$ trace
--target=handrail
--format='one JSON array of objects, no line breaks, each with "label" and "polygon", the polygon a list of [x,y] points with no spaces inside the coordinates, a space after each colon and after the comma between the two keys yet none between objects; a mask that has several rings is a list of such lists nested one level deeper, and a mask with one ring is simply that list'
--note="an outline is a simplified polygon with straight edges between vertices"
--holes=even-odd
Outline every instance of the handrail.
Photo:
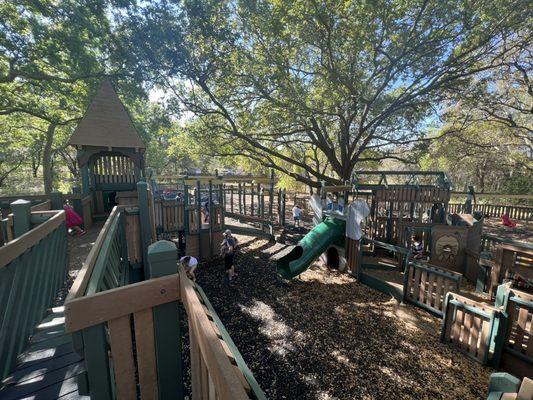
[{"label": "handrail", "polygon": [[16,363],[17,355],[21,352],[33,332],[37,322],[41,320],[47,310],[53,303],[57,291],[64,283],[68,263],[66,229],[64,222],[64,211],[46,211],[53,216],[0,248],[0,380],[9,374]]},{"label": "handrail", "polygon": [[249,369],[247,365],[234,342],[218,316],[215,310],[201,286],[194,284],[195,287],[202,300],[209,311],[211,316],[219,329],[223,340],[226,342],[234,357],[237,365],[243,374],[255,396],[256,400],[266,400],[266,397],[255,378],[253,374]]},{"label": "handrail", "polygon": [[202,333],[203,338],[198,336],[197,340],[198,344],[203,353],[207,364],[212,366],[222,374],[227,371],[222,377],[213,377],[214,384],[220,389],[219,398],[226,399],[247,399],[249,398],[245,391],[241,382],[237,376],[227,372],[231,371],[232,365],[223,346],[222,345],[219,338],[203,308],[199,298],[196,293],[193,283],[187,278],[183,269],[180,269],[180,288],[183,304],[189,317],[189,323],[192,329]]},{"label": "handrail", "polygon": [[409,255],[410,251],[409,249],[402,247],[390,244],[365,237],[362,238],[363,243],[375,244],[376,245],[382,248],[404,255]]},{"label": "handrail", "polygon": [[118,218],[119,214],[126,207],[120,206],[115,206],[105,223],[85,261],[76,278],[71,288],[67,297],[67,301],[71,299],[80,297],[84,295],[95,265],[103,245],[107,237],[113,223],[114,219]]},{"label": "handrail", "polygon": [[55,214],[45,223],[41,224],[27,232],[21,236],[9,242],[4,246],[0,247],[0,269],[4,267],[25,251],[33,246],[64,222],[65,218],[65,214],[63,210],[59,211],[48,211],[47,213]]}]

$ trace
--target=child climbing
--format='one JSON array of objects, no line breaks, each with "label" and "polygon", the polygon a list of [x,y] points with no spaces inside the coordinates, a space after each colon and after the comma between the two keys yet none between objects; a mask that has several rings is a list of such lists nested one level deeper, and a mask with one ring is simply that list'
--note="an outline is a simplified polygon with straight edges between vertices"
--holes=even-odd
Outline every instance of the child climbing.
[{"label": "child climbing", "polygon": [[414,259],[419,260],[423,258],[424,249],[424,245],[420,235],[413,235],[411,238],[411,248],[413,256]]},{"label": "child climbing", "polygon": [[517,226],[516,222],[512,221],[506,213],[503,213],[502,216],[502,224],[509,227],[513,228]]},{"label": "child climbing", "polygon": [[180,258],[179,262],[183,267],[188,277],[194,282],[196,281],[195,271],[197,267],[198,263],[198,261],[195,257],[189,256],[185,256],[181,258]]},{"label": "child climbing", "polygon": [[227,272],[227,282],[230,283],[234,280],[237,274],[235,272],[234,259],[237,247],[237,240],[232,234],[229,229],[224,232],[224,239],[221,246],[221,252],[224,257],[224,262],[225,268]]},{"label": "child climbing", "polygon": [[302,209],[298,206],[300,205],[295,204],[292,210],[294,223],[295,228],[297,225],[299,228],[301,219]]},{"label": "child climbing", "polygon": [[65,214],[65,220],[67,228],[72,230],[76,232],[78,236],[82,236],[86,233],[80,226],[83,222],[82,218],[80,217],[68,203],[65,203],[63,207]]}]

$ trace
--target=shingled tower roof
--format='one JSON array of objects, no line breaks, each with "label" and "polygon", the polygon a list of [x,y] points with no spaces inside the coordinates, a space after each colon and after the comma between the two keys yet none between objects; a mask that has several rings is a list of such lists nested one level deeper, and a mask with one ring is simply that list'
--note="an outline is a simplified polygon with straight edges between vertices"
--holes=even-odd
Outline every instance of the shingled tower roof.
[{"label": "shingled tower roof", "polygon": [[105,79],[97,91],[78,126],[69,141],[69,144],[77,146],[95,146],[111,148],[118,148],[116,147],[145,149],[145,145],[134,126],[132,121],[128,113],[109,80]]}]

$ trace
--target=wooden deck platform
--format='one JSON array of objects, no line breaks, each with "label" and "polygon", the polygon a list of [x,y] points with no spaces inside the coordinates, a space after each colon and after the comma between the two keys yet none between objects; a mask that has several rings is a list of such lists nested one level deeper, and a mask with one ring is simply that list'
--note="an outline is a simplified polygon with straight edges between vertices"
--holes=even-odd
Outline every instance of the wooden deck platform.
[{"label": "wooden deck platform", "polygon": [[77,375],[84,371],[83,359],[72,349],[71,335],[64,333],[64,307],[52,308],[49,313],[37,327],[26,349],[19,355],[17,369],[3,382],[4,386],[0,391],[0,399],[5,400],[22,399],[45,400],[59,399],[64,400],[89,399],[88,395],[83,397],[78,394]]}]

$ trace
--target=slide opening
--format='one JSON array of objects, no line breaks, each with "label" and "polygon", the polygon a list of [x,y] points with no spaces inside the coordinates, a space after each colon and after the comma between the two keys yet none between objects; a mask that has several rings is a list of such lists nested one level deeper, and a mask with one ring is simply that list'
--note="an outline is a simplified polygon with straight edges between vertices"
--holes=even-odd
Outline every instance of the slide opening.
[{"label": "slide opening", "polygon": [[284,258],[283,256],[283,260],[287,262],[291,262],[298,259],[299,258],[303,255],[303,247],[298,245],[295,248],[289,252]]},{"label": "slide opening", "polygon": [[334,269],[338,269],[340,265],[340,259],[338,251],[335,247],[329,247],[326,252],[326,265],[330,268]]}]

